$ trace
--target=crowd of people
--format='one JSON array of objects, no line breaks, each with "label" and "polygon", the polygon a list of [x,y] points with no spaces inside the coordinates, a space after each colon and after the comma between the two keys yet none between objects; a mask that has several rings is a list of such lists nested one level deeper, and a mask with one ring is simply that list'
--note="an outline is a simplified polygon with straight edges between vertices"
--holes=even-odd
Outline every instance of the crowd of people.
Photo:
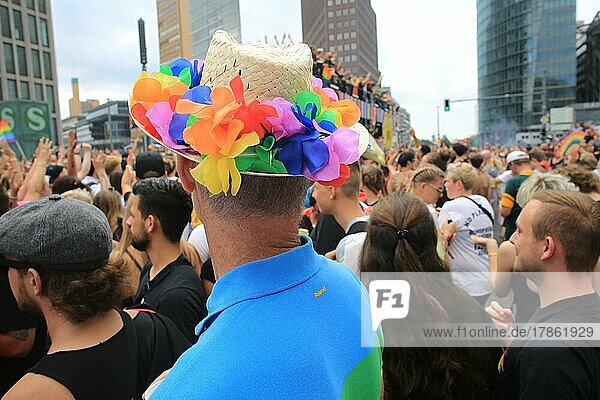
[{"label": "crowd of people", "polygon": [[[456,399],[600,398],[600,347],[542,346],[535,340],[524,346],[482,347],[395,347],[397,336],[414,338],[416,323],[449,322],[458,316],[506,327],[516,322],[597,324],[600,320],[599,281],[590,274],[582,277],[565,273],[597,271],[600,252],[600,168],[593,147],[600,139],[596,134],[561,158],[555,155],[554,143],[531,148],[498,146],[468,147],[460,143],[434,148],[419,141],[413,129],[411,145],[388,151],[385,166],[361,157],[335,166],[341,179],[312,181],[299,174],[242,173],[236,195],[225,191],[215,193],[197,167],[214,155],[195,160],[176,143],[154,152],[139,148],[136,140],[126,154],[93,148],[70,134],[67,147],[58,150],[48,138],[41,138],[32,159],[19,159],[7,141],[0,141],[0,375],[0,394],[3,399],[200,399],[233,398]],[[366,273],[438,273],[445,278],[419,288],[415,306],[427,311],[422,316],[408,316],[399,333],[371,328],[368,293],[360,279]],[[540,278],[532,272],[558,272],[561,279]],[[231,93],[230,105],[219,112],[241,109]]]}]

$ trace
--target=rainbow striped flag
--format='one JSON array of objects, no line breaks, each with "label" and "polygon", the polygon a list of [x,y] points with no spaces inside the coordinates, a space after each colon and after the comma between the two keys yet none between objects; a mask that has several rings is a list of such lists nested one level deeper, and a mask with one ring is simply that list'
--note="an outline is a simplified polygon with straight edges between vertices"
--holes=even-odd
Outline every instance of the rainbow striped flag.
[{"label": "rainbow striped flag", "polygon": [[14,143],[15,141],[15,137],[6,119],[0,119],[0,140],[5,140],[9,143]]},{"label": "rainbow striped flag", "polygon": [[322,78],[326,80],[326,81],[330,81],[332,77],[335,70],[336,69],[332,67],[327,64],[324,64],[322,74]]}]

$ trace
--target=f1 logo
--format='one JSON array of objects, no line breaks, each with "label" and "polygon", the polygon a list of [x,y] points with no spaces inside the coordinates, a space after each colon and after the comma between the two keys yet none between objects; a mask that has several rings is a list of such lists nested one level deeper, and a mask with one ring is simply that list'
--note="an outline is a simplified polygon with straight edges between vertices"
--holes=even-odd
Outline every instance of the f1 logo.
[{"label": "f1 logo", "polygon": [[376,332],[381,322],[385,319],[401,319],[406,317],[409,311],[410,295],[410,283],[404,280],[375,280],[369,283],[369,292],[372,326],[372,330]]}]

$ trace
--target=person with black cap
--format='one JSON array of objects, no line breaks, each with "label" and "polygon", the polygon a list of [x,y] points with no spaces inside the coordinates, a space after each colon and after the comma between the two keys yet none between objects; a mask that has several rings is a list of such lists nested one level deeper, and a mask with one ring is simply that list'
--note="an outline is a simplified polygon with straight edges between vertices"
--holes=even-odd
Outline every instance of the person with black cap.
[{"label": "person with black cap", "polygon": [[[78,200],[61,198],[58,194],[20,206],[0,217],[0,265],[7,267],[10,285],[18,306],[22,311],[44,315],[52,344],[47,354],[8,391],[4,399],[123,399],[140,398],[143,387],[179,356],[189,344],[174,327],[168,340],[169,357],[149,344],[159,339],[153,317],[137,317],[132,321],[130,314],[114,309],[120,300],[125,270],[120,260],[110,257],[112,248],[112,235],[106,218],[98,208]],[[173,326],[165,317],[160,320]]]}]

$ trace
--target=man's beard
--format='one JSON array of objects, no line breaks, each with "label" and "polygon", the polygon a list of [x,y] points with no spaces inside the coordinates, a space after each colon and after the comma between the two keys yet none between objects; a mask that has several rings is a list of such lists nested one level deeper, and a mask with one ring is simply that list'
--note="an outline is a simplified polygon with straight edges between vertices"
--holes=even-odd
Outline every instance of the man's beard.
[{"label": "man's beard", "polygon": [[42,315],[40,308],[33,301],[29,296],[25,288],[24,281],[21,277],[18,284],[18,292],[14,296],[17,303],[18,309],[27,314],[36,315]]},{"label": "man's beard", "polygon": [[132,242],[131,244],[136,250],[141,251],[146,251],[148,245],[150,240],[149,237],[148,233],[144,230],[143,236],[139,239],[132,236]]}]

